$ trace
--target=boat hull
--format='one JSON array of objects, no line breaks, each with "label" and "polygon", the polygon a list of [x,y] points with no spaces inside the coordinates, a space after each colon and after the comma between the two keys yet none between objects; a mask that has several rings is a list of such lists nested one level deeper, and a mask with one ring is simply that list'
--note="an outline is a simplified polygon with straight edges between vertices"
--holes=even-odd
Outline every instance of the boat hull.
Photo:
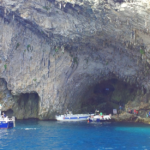
[{"label": "boat hull", "polygon": [[89,122],[110,122],[110,120],[106,120],[98,119],[88,119]]},{"label": "boat hull", "polygon": [[56,116],[56,120],[59,121],[86,121],[87,119],[90,115],[82,115],[84,116],[80,115],[59,115],[61,116]]},{"label": "boat hull", "polygon": [[13,121],[7,121],[9,122],[4,121],[0,121],[0,129],[6,129],[13,128],[14,125]]}]

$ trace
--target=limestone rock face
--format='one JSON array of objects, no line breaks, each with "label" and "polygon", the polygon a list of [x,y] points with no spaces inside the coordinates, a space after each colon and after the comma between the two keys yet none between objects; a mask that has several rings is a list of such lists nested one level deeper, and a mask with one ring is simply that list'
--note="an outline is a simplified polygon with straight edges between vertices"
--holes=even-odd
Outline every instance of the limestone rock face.
[{"label": "limestone rock face", "polygon": [[[132,85],[134,84],[137,89],[137,95],[132,99],[128,99],[133,105],[131,106],[140,109],[145,109],[150,108],[149,102],[150,76],[150,32],[150,19],[149,15],[150,11],[150,4],[148,0],[116,1],[118,0],[97,0],[93,1],[87,0],[82,1],[78,0],[25,0],[0,0],[0,77],[3,85],[0,88],[0,103],[7,103],[3,108],[4,112],[12,108],[14,114],[18,119],[29,118],[49,119],[54,118],[55,113],[63,113],[67,107],[74,111],[81,108],[81,101],[86,100],[96,84],[108,79],[115,78]],[[137,104],[136,101],[141,101],[145,95],[146,101]],[[141,116],[144,116],[141,111]]]},{"label": "limestone rock face", "polygon": [[[5,108],[7,110],[11,109],[14,103],[12,94],[10,93],[12,92],[7,89],[7,84],[5,80],[4,79],[0,79],[0,103],[2,104],[3,108]],[[7,103],[8,102],[10,103]]]}]

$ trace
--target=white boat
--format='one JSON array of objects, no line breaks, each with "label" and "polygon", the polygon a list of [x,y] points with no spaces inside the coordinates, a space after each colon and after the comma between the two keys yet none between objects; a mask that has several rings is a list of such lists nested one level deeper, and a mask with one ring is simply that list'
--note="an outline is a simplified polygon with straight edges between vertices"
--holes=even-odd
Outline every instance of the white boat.
[{"label": "white boat", "polygon": [[0,129],[7,129],[15,127],[15,117],[10,118],[6,117],[4,118],[0,117]]},{"label": "white boat", "polygon": [[111,114],[107,115],[103,115],[102,113],[99,113],[99,110],[96,110],[94,115],[89,116],[87,119],[88,122],[107,122],[111,120]]},{"label": "white boat", "polygon": [[111,115],[101,115],[103,116],[99,115],[92,115],[86,119],[88,120],[86,121],[91,122],[106,122],[111,120]]},{"label": "white boat", "polygon": [[2,107],[0,103],[0,129],[7,129],[15,127],[15,117],[9,118],[7,117],[9,116],[5,116],[5,118],[2,114],[1,116],[1,111]]},{"label": "white boat", "polygon": [[59,115],[55,116],[56,120],[61,121],[86,121],[89,116],[91,116],[91,114],[76,114],[68,113],[70,114]]}]

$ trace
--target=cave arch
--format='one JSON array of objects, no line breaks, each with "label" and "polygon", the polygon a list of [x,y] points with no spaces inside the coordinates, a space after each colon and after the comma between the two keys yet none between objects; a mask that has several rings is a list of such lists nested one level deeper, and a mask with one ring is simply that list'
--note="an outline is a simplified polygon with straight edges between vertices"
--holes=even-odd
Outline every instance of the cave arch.
[{"label": "cave arch", "polygon": [[[97,109],[107,114],[111,113],[111,114],[113,113],[113,109],[119,109],[119,106],[122,105],[125,111],[125,106],[129,101],[132,102],[134,101],[139,91],[141,92],[141,89],[134,84],[130,84],[121,80],[117,79],[116,77],[112,77],[101,81],[101,82],[93,84],[93,85],[88,87],[84,93],[81,99],[76,103],[77,104],[73,103],[78,106],[72,110],[76,111],[74,112],[77,113],[92,113]],[[77,111],[77,107],[79,108]]]},{"label": "cave arch", "polygon": [[33,93],[22,93],[18,96],[14,96],[14,99],[16,102],[13,107],[14,115],[17,119],[25,119],[38,118],[39,106],[39,102],[40,98],[38,94],[35,92]]},{"label": "cave arch", "polygon": [[29,93],[21,93],[17,95],[12,95],[11,90],[9,90],[10,85],[8,84],[4,78],[0,78],[0,104],[4,105],[3,106],[2,111],[3,112],[7,115],[6,116],[10,117],[14,116],[18,119],[38,118],[39,108],[39,104],[40,98],[37,92],[33,91]]}]

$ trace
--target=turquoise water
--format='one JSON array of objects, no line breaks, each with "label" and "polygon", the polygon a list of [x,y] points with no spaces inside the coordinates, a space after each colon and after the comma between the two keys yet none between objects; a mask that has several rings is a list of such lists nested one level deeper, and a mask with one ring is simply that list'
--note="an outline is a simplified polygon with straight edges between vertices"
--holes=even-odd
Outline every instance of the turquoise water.
[{"label": "turquoise water", "polygon": [[54,121],[45,121],[29,120],[24,121],[16,121],[16,127],[12,129],[7,130],[3,129],[0,130],[0,149],[10,150],[69,150],[113,150],[150,150],[150,125],[139,124],[129,123],[108,123],[102,124],[98,123],[94,123],[78,122],[74,123],[68,122],[70,123],[64,122],[65,123]]}]

